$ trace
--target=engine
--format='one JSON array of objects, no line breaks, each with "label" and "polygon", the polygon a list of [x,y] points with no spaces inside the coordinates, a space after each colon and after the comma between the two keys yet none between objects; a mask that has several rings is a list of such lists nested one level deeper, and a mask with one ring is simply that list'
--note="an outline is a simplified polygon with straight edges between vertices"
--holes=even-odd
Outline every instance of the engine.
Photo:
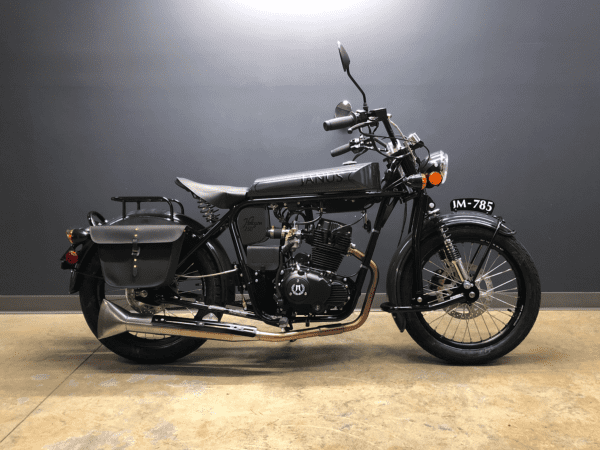
[{"label": "engine", "polygon": [[286,301],[279,306],[284,310],[291,308],[301,314],[317,314],[340,309],[351,299],[355,291],[354,280],[338,275],[337,271],[351,244],[352,228],[338,222],[321,219],[313,229],[302,232],[302,238],[312,246],[312,252],[310,256],[302,253],[295,254],[289,261],[280,278],[279,291]]}]

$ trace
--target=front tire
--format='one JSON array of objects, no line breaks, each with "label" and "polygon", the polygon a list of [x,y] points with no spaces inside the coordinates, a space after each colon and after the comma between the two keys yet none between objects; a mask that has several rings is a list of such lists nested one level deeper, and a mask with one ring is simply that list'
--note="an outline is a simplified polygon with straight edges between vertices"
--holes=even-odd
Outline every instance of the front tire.
[{"label": "front tire", "polygon": [[[480,292],[479,298],[472,304],[462,303],[442,309],[426,312],[411,313],[406,315],[406,329],[415,342],[431,354],[452,363],[463,364],[480,364],[489,362],[507,354],[523,341],[534,325],[540,308],[541,291],[538,273],[528,251],[513,237],[498,234],[494,239],[492,248],[475,282]],[[435,294],[438,298],[437,303],[448,296],[445,290],[461,283],[457,271],[444,262],[444,244],[440,236],[434,235],[421,244],[422,259],[420,263],[424,294]],[[449,228],[451,238],[459,252],[471,279],[493,236],[493,230],[476,226],[459,225]],[[414,259],[408,261],[401,278],[402,304],[418,304],[412,302]]]},{"label": "front tire", "polygon": [[[195,339],[177,336],[167,336],[128,332],[122,334],[101,339],[101,343],[116,354],[132,361],[148,364],[156,364],[169,363],[181,358],[193,352],[205,343],[207,339]],[[84,277],[80,290],[80,301],[84,317],[91,331],[97,338],[98,318],[102,300],[109,296],[107,300],[117,303],[135,313],[144,311],[135,311],[125,300],[127,296],[125,289],[115,289],[105,284],[102,274],[99,257],[97,252],[80,271],[94,275]],[[225,276],[203,278],[198,285],[202,285],[201,289],[193,289],[197,291],[202,290],[203,301],[207,304],[224,306],[228,297],[228,289]],[[191,257],[192,263],[185,268],[187,274],[201,275],[219,272],[217,263],[205,248],[201,248]],[[190,318],[200,319],[206,314],[196,309],[189,309],[183,312],[181,307],[172,308],[166,307],[162,313],[170,315],[183,315]],[[221,320],[222,313],[210,316],[212,320]],[[184,244],[181,254],[187,254]],[[139,303],[138,309],[147,307]]]}]

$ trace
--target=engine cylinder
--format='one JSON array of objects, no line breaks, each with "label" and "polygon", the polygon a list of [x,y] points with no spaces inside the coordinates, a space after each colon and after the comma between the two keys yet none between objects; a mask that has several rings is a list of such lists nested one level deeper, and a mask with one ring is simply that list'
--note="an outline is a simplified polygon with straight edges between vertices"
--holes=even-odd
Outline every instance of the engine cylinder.
[{"label": "engine cylinder", "polygon": [[309,243],[313,248],[311,259],[311,263],[312,267],[333,272],[337,271],[351,243],[352,228],[341,223],[327,220],[321,220],[316,227]]}]

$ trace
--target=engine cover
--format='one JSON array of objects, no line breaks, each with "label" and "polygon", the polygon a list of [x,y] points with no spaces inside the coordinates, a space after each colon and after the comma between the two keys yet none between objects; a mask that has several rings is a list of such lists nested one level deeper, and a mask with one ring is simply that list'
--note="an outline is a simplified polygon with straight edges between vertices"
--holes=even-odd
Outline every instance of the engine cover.
[{"label": "engine cover", "polygon": [[286,269],[281,282],[281,289],[283,294],[291,306],[300,313],[321,313],[332,307],[336,306],[341,307],[351,298],[354,292],[354,281],[348,278],[344,278],[332,273],[328,273],[303,266],[298,266]]}]

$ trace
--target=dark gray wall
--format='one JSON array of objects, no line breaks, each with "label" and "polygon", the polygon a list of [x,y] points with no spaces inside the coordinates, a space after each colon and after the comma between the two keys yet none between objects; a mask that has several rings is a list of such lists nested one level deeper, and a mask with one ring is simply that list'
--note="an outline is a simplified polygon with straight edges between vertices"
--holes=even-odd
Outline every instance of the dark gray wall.
[{"label": "dark gray wall", "polygon": [[[335,166],[343,161],[331,160],[329,150],[348,141],[345,132],[324,132],[320,123],[331,117],[336,103],[346,98],[359,108],[361,97],[341,69],[335,41],[342,40],[352,59],[352,73],[365,89],[371,107],[386,106],[405,133],[416,131],[432,150],[444,149],[450,156],[449,181],[430,193],[446,211],[451,197],[474,196],[496,200],[498,213],[508,220],[539,266],[543,291],[600,291],[598,272],[599,170],[600,78],[598,56],[600,2],[512,1],[361,2],[348,0],[324,10],[320,1],[302,11],[299,6],[253,7],[234,1],[174,2],[54,2],[2,2],[1,11],[0,181],[4,203],[0,232],[1,251],[0,294],[66,294],[68,274],[59,270],[58,259],[67,247],[64,229],[86,225],[85,215],[91,208],[113,217],[121,210],[109,197],[119,195],[163,195],[180,198],[194,214],[193,199],[172,183],[177,175],[203,182],[247,186],[258,176]],[[374,258],[385,269],[399,236],[400,207],[385,230]],[[366,242],[366,232],[355,228],[355,242],[362,248]]]}]

